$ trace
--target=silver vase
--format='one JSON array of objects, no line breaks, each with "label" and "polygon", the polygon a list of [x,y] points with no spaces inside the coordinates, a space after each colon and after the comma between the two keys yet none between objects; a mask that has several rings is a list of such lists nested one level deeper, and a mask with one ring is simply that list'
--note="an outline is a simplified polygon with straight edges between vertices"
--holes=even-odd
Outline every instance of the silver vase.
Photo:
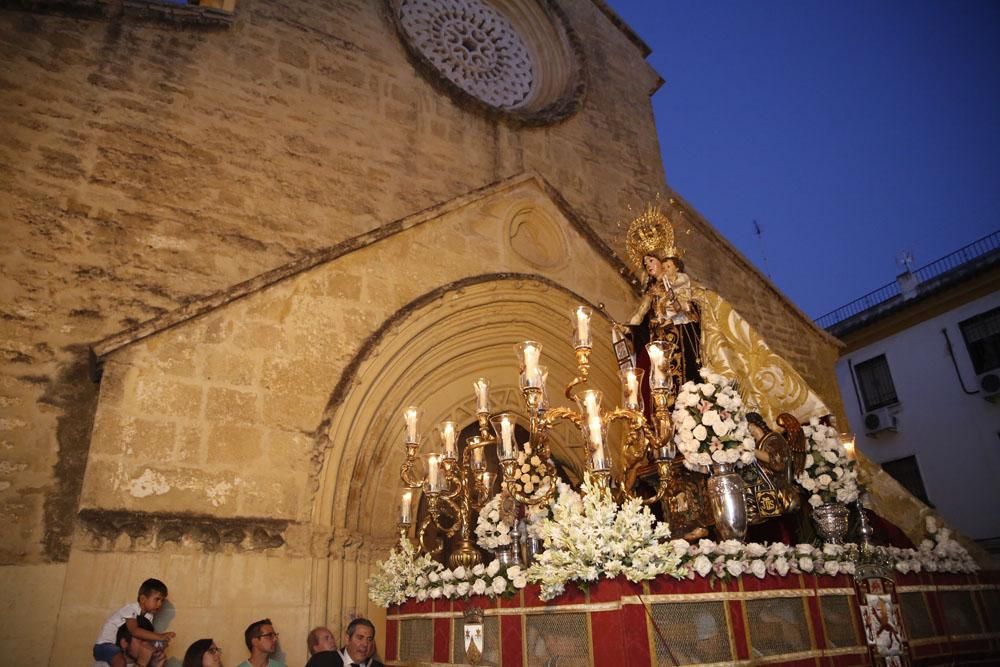
[{"label": "silver vase", "polygon": [[736,473],[734,464],[711,464],[711,475],[707,481],[707,493],[715,522],[716,531],[720,540],[735,539],[743,542],[747,531],[748,521],[745,494],[745,485],[740,475]]},{"label": "silver vase", "polygon": [[812,518],[823,541],[832,544],[843,544],[848,531],[849,510],[845,505],[838,503],[829,503],[813,509]]},{"label": "silver vase", "polygon": [[525,565],[529,566],[535,562],[537,556],[544,551],[543,541],[538,538],[528,537],[526,545],[526,552]]}]

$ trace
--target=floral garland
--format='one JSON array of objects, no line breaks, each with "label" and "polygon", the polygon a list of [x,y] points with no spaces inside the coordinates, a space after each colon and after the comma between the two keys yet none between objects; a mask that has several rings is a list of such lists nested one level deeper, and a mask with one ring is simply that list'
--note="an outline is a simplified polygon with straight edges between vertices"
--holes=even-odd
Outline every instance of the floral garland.
[{"label": "floral garland", "polygon": [[833,427],[822,424],[814,417],[808,424],[802,425],[807,444],[807,452],[803,472],[798,475],[796,480],[810,495],[808,501],[813,508],[830,503],[850,503],[857,500],[859,492],[855,462],[848,457],[837,432]]},{"label": "floral garland", "polygon": [[501,495],[497,494],[486,503],[479,512],[475,530],[478,546],[486,550],[491,551],[501,547],[507,546],[512,543],[511,526],[501,519],[500,505]]},{"label": "floral garland", "polygon": [[[550,518],[542,519],[538,525],[548,547],[529,568],[501,566],[497,560],[470,568],[460,567],[450,570],[426,556],[416,557],[412,544],[405,537],[386,561],[379,562],[368,583],[370,600],[384,607],[413,599],[464,598],[475,594],[494,597],[513,593],[533,582],[541,585],[540,599],[549,600],[561,594],[569,582],[587,583],[623,575],[631,581],[641,581],[665,574],[679,579],[784,576],[804,573],[824,576],[853,575],[861,555],[859,545],[766,544],[703,540],[693,544],[681,539],[668,540],[669,530],[637,502],[628,502],[618,508],[607,493],[596,490],[587,479],[584,484],[584,498],[562,483]],[[931,572],[972,573],[980,568],[946,528],[939,528],[933,517],[927,517],[927,537],[916,550],[877,546],[873,550],[879,559],[902,573],[926,571]]]},{"label": "floral garland", "polygon": [[704,383],[687,382],[682,385],[677,397],[673,414],[675,429],[674,441],[689,467],[716,464],[728,464],[747,465],[754,460],[755,443],[749,431],[745,410],[742,400],[731,382],[722,376],[703,368],[699,371]]}]

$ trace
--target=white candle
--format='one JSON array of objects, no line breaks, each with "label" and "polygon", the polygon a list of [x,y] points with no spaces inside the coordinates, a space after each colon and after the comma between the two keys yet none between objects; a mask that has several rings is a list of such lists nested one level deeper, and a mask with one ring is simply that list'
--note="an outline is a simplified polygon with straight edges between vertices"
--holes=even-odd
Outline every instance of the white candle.
[{"label": "white candle", "polygon": [[400,505],[400,523],[408,526],[411,522],[411,513],[412,491],[407,490],[402,493]]},{"label": "white candle", "polygon": [[439,471],[438,459],[437,455],[433,454],[428,457],[428,485],[431,491],[435,491],[438,490]]},{"label": "white candle", "polygon": [[484,449],[482,446],[478,446],[473,449],[473,463],[475,467],[481,467],[484,462]]},{"label": "white candle", "polygon": [[455,432],[455,422],[447,421],[442,424],[441,436],[444,450],[444,458],[453,460],[457,457],[455,446],[456,435]]},{"label": "white candle", "polygon": [[589,329],[591,314],[590,309],[582,306],[576,309],[577,329],[578,344],[585,346],[589,346],[590,342],[590,333]]},{"label": "white candle", "polygon": [[593,447],[593,456],[592,454],[593,466],[596,469],[602,469],[606,467],[604,461],[605,460],[602,433],[602,421],[600,416],[592,416],[588,418],[588,427],[590,440]]},{"label": "white candle", "polygon": [[540,354],[540,350],[534,345],[529,344],[524,347],[523,353],[525,370],[525,374],[530,381],[535,381],[537,377],[537,371]]},{"label": "white candle", "polygon": [[502,458],[507,459],[511,459],[514,457],[513,448],[513,430],[512,425],[508,417],[504,416],[501,422]]},{"label": "white candle", "polygon": [[489,381],[485,378],[480,378],[473,382],[476,395],[478,413],[489,413],[489,396],[488,392],[489,388]]},{"label": "white candle", "polygon": [[625,407],[635,407],[638,403],[638,391],[639,391],[637,374],[634,369],[628,369],[626,373],[626,401],[628,405]]},{"label": "white candle", "polygon": [[418,409],[415,407],[411,407],[406,409],[404,416],[406,427],[406,441],[412,443],[417,442],[417,427]]},{"label": "white candle", "polygon": [[591,420],[595,418],[599,419],[599,415],[597,401],[597,395],[595,391],[587,391],[584,395],[585,410],[586,410],[588,416]]},{"label": "white candle", "polygon": [[652,382],[650,386],[657,387],[665,385],[664,358],[664,354],[663,349],[656,345],[651,344],[647,347],[650,359],[652,372],[651,377]]}]

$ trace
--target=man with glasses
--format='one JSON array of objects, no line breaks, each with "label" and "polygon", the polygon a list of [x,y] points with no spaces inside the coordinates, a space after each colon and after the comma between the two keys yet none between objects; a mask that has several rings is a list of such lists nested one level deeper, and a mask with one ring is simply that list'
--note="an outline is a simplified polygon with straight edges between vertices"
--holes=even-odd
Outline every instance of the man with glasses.
[{"label": "man with glasses", "polygon": [[237,667],[284,667],[283,664],[270,657],[275,654],[278,648],[278,634],[275,630],[270,619],[265,618],[250,624],[245,631],[245,642],[251,656]]}]

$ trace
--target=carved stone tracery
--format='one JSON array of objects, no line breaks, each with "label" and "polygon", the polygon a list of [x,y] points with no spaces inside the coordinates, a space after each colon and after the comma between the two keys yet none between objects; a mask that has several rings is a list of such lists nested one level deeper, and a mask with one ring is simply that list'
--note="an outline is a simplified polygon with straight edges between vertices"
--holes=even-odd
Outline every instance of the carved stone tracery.
[{"label": "carved stone tracery", "polygon": [[494,107],[506,109],[517,107],[530,96],[535,75],[535,69],[528,47],[510,21],[487,3],[480,0],[405,0],[400,4],[399,18],[414,47],[421,53],[447,78],[466,92]]}]

